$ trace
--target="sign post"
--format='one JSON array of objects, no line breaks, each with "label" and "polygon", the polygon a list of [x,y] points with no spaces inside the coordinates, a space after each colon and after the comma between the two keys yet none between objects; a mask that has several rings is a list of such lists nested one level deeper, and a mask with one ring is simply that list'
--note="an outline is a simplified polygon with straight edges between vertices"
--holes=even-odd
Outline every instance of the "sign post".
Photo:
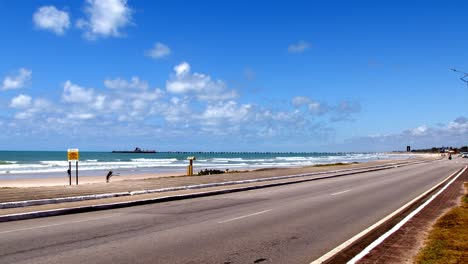
[{"label": "sign post", "polygon": [[67,154],[68,159],[69,163],[69,171],[68,169],[69,175],[69,183],[71,186],[71,161],[76,161],[76,185],[78,185],[78,168],[79,154],[79,150],[77,149],[68,149]]},{"label": "sign post", "polygon": [[71,161],[69,161],[69,167],[67,171],[67,172],[69,179],[69,185],[71,185]]},{"label": "sign post", "polygon": [[193,174],[193,160],[196,160],[196,157],[194,156],[186,158],[189,160],[189,164],[187,168],[187,174],[188,176],[192,176]]}]

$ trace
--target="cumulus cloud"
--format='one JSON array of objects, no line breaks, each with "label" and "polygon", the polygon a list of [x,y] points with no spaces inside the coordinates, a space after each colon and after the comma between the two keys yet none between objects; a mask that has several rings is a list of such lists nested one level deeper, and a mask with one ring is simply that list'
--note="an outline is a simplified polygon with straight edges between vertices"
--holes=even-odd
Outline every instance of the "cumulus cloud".
[{"label": "cumulus cloud", "polygon": [[89,113],[71,113],[67,114],[67,116],[68,119],[79,120],[90,120],[95,118],[96,117],[95,114]]},{"label": "cumulus cloud", "polygon": [[171,93],[176,94],[194,94],[200,101],[225,100],[233,99],[238,96],[236,90],[228,90],[227,85],[221,80],[212,80],[209,75],[198,73],[192,73],[190,65],[186,62],[184,62],[174,67],[174,73],[166,83],[166,90]]},{"label": "cumulus cloud", "polygon": [[208,105],[204,112],[197,118],[201,119],[203,124],[212,126],[214,125],[218,125],[222,123],[239,123],[243,121],[246,121],[253,108],[251,104],[238,105],[238,103],[234,101],[229,101],[225,103],[220,103],[213,105]]},{"label": "cumulus cloud", "polygon": [[94,89],[90,88],[88,89],[72,83],[71,81],[66,81],[64,85],[64,91],[62,95],[62,99],[66,102],[71,103],[89,103],[93,101],[94,99]]},{"label": "cumulus cloud", "polygon": [[40,29],[51,31],[58,35],[63,35],[70,25],[70,17],[68,13],[64,11],[59,10],[53,6],[43,6],[36,10],[36,11],[33,15],[33,21],[36,27]]},{"label": "cumulus cloud", "polygon": [[425,135],[428,130],[428,127],[425,125],[421,125],[423,126],[420,126],[416,128],[410,130],[410,134],[414,136],[421,136]]},{"label": "cumulus cloud", "polygon": [[302,53],[308,49],[310,48],[310,44],[307,42],[302,40],[297,43],[289,45],[288,48],[288,52],[291,53]]},{"label": "cumulus cloud", "polygon": [[106,79],[104,82],[104,86],[110,89],[136,89],[145,90],[149,88],[148,82],[140,80],[139,77],[132,77],[130,81],[121,78],[111,79]]},{"label": "cumulus cloud", "polygon": [[157,42],[152,49],[148,50],[145,52],[146,56],[156,59],[159,59],[167,56],[171,54],[171,51],[169,47],[163,43]]},{"label": "cumulus cloud", "polygon": [[131,23],[133,10],[127,5],[127,0],[86,0],[86,5],[84,10],[87,16],[85,19],[79,19],[77,23],[78,28],[83,29],[85,38],[94,39],[100,37],[117,37],[122,36],[121,30],[123,28]]},{"label": "cumulus cloud", "polygon": [[292,98],[292,103],[294,107],[299,108],[306,106],[310,113],[319,115],[325,113],[330,110],[329,109],[326,105],[319,102],[315,101],[310,98],[306,96],[297,96]]},{"label": "cumulus cloud", "polygon": [[349,143],[354,146],[360,146],[361,150],[368,151],[397,150],[405,150],[407,145],[411,145],[413,149],[422,148],[426,148],[446,146],[460,147],[465,145],[468,140],[468,118],[461,116],[450,122],[436,126],[421,125],[414,128],[406,129],[398,133],[388,134],[379,134],[349,139]]},{"label": "cumulus cloud", "polygon": [[13,98],[9,103],[11,109],[7,115],[11,113],[17,123],[27,127],[33,118],[39,126],[31,129],[65,134],[74,133],[69,130],[78,123],[89,124],[81,127],[101,129],[105,126],[116,127],[115,131],[129,131],[129,127],[146,127],[138,130],[139,135],[151,135],[151,131],[163,131],[169,136],[179,135],[184,131],[190,131],[196,137],[219,137],[232,136],[238,139],[255,141],[260,137],[277,137],[282,142],[290,141],[293,137],[314,138],[324,138],[326,134],[333,134],[333,128],[328,127],[327,119],[339,113],[352,113],[357,108],[351,103],[329,106],[305,96],[298,96],[291,99],[291,103],[272,107],[238,100],[238,95],[234,90],[230,90],[222,80],[213,79],[207,74],[193,72],[189,63],[183,62],[175,66],[167,79],[165,90],[154,88],[146,81],[137,76],[127,79],[119,77],[103,79],[102,87],[89,88],[68,80],[63,84],[61,100],[53,105],[44,100],[31,98],[29,95],[21,94]]},{"label": "cumulus cloud", "polygon": [[[15,104],[16,104],[15,108],[21,108],[22,111],[16,113],[15,115],[15,119],[30,119],[41,113],[46,113],[52,111],[52,105],[48,100],[40,98],[34,100],[30,97],[29,96],[21,97],[17,96]],[[13,102],[14,98],[11,103],[12,108],[13,106]]]},{"label": "cumulus cloud", "polygon": [[24,68],[20,68],[17,73],[18,74],[10,75],[6,76],[3,81],[1,86],[2,90],[10,90],[23,88],[27,83],[31,81],[32,75],[32,71],[28,69]]},{"label": "cumulus cloud", "polygon": [[18,109],[25,108],[31,105],[32,99],[30,96],[22,94],[19,95],[11,99],[10,107],[15,108],[20,108]]}]

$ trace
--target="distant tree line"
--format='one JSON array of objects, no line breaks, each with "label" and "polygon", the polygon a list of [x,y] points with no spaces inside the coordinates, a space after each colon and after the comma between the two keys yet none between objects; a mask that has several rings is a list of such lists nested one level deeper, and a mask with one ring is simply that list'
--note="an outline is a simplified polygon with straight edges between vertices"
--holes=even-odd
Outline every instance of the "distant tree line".
[{"label": "distant tree line", "polygon": [[410,151],[413,152],[421,152],[428,153],[426,152],[437,153],[441,153],[446,151],[447,150],[452,150],[457,153],[464,152],[468,152],[468,146],[463,146],[458,148],[456,147],[446,147],[442,146],[444,147],[433,147],[429,149],[415,149]]}]

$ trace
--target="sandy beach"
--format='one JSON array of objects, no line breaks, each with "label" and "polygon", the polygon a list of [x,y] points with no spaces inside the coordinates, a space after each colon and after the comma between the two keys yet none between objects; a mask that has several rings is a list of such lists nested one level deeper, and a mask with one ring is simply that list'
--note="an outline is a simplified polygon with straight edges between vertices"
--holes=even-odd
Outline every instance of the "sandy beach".
[{"label": "sandy beach", "polygon": [[[58,186],[69,186],[69,180],[68,176],[65,176],[61,178],[56,177],[46,178],[31,178],[9,179],[0,179],[0,188],[5,187],[35,187]],[[171,177],[184,176],[182,172],[178,173],[160,173],[146,174],[124,175],[116,175],[111,178],[111,182],[115,182],[131,180],[139,180],[155,178]],[[95,184],[102,183],[106,183],[106,176],[78,176],[79,185]],[[72,175],[72,186],[76,186],[76,179],[75,175]]]},{"label": "sandy beach", "polygon": [[[119,176],[112,177],[110,183],[105,183],[105,177],[86,177],[80,178],[80,185],[68,185],[68,178],[64,177],[63,179],[55,178],[31,179],[0,180],[0,194],[1,202],[42,199],[48,198],[76,196],[94,194],[135,191],[202,184],[217,182],[223,182],[237,180],[245,180],[306,173],[357,168],[379,165],[401,163],[405,163],[412,160],[417,161],[414,159],[390,160],[383,160],[342,165],[313,166],[294,168],[285,168],[263,169],[251,171],[211,175],[199,176],[172,175],[162,174],[140,175],[119,177]],[[417,160],[431,160],[435,158],[418,158]]]}]

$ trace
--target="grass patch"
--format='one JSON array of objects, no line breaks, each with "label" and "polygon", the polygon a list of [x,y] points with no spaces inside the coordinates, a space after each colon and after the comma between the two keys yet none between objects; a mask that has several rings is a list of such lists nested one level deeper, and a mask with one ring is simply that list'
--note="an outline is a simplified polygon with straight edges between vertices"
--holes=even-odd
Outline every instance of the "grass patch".
[{"label": "grass patch", "polygon": [[338,163],[322,164],[318,164],[311,167],[321,167],[338,166],[343,166],[355,164],[359,164],[359,162],[354,162],[348,163],[338,162]]},{"label": "grass patch", "polygon": [[[417,256],[416,255],[415,263],[421,264],[444,263],[466,263],[468,259],[468,195],[466,193],[462,199],[462,205],[452,209],[438,220],[430,232],[425,246]],[[468,189],[468,183],[465,183],[465,189]]]}]

